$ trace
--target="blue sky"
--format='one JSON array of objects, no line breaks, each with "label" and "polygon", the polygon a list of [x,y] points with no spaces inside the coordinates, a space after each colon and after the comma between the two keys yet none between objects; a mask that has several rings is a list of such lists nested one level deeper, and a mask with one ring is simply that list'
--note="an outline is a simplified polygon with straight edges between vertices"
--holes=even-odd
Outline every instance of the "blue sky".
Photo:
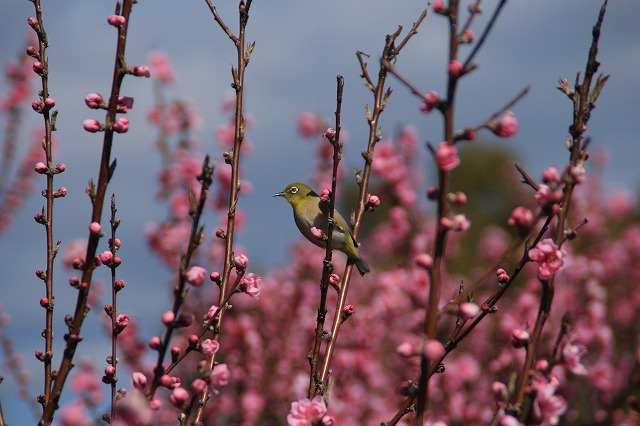
[{"label": "blue sky", "polygon": [[[296,135],[295,118],[302,109],[319,112],[330,118],[335,107],[335,75],[345,76],[343,124],[351,136],[345,148],[347,169],[360,165],[359,153],[364,147],[367,130],[363,105],[372,101],[360,78],[355,50],[369,52],[373,67],[387,35],[401,25],[408,29],[427,3],[419,1],[340,0],[283,2],[254,0],[247,37],[257,44],[246,75],[247,109],[257,121],[248,133],[256,148],[244,164],[255,191],[240,202],[250,212],[247,229],[238,240],[249,249],[249,257],[263,267],[286,262],[287,243],[299,238],[292,224],[289,208],[270,197],[290,181],[304,180],[313,161],[313,146]],[[477,58],[479,69],[460,83],[458,128],[478,123],[526,85],[532,92],[514,108],[522,129],[510,142],[523,157],[523,163],[534,177],[550,164],[562,165],[565,160],[564,140],[571,117],[570,103],[555,89],[559,76],[573,81],[576,72],[583,70],[600,2],[591,0],[509,1],[488,42]],[[83,191],[87,181],[96,175],[101,137],[82,131],[82,119],[103,118],[85,107],[83,99],[87,92],[107,93],[111,81],[116,31],[105,22],[114,9],[114,1],[67,0],[63,2],[43,2],[45,24],[50,40],[50,88],[60,111],[57,136],[61,144],[56,159],[67,164],[69,170],[55,180],[69,189],[69,196],[55,205],[59,219],[56,238],[66,241],[86,236],[90,205]],[[180,79],[168,96],[192,100],[204,122],[196,132],[204,150],[220,160],[220,151],[212,138],[216,127],[228,118],[219,114],[220,99],[230,90],[230,67],[236,50],[211,17],[204,1],[140,0],[132,14],[127,52],[128,64],[144,64],[149,50],[163,49],[172,60]],[[153,290],[162,295],[171,274],[146,252],[143,224],[164,214],[153,200],[159,158],[150,148],[155,132],[144,120],[152,100],[150,80],[127,78],[122,94],[136,98],[129,133],[117,137],[114,153],[119,165],[109,191],[117,194],[122,226],[124,263],[120,272],[131,285],[122,306],[143,315],[158,315],[168,307],[161,296],[140,303],[139,297]],[[640,95],[640,1],[618,0],[610,3],[603,27],[599,58],[602,72],[612,75],[594,111],[589,130],[594,147],[606,146],[611,159],[604,176],[608,184],[636,190],[640,185],[640,142],[636,125],[640,111],[637,100]],[[40,333],[44,315],[37,302],[44,293],[32,271],[44,265],[43,231],[31,218],[42,205],[41,197],[32,197],[10,231],[0,236],[5,279],[0,286],[0,301],[15,320],[11,332],[31,365],[33,351],[41,345]],[[431,14],[399,58],[396,67],[422,90],[443,91],[447,43],[444,18]],[[438,117],[420,115],[415,99],[393,78],[389,79],[394,93],[382,120],[383,135],[391,136],[396,125],[415,123],[423,140],[438,141],[442,132]],[[4,1],[0,3],[0,63],[16,55],[28,30],[26,19],[34,13],[31,2]],[[58,325],[71,307],[66,273],[59,272]],[[10,380],[0,386],[3,408],[16,416],[24,406],[13,399]],[[225,1],[218,10],[231,28],[237,29],[237,2]],[[161,331],[157,316],[144,324],[147,334]],[[485,2],[486,13],[477,23],[485,22],[496,2]],[[29,111],[29,125],[41,123],[40,117]],[[0,80],[0,94],[6,90],[6,82]],[[211,232],[218,223],[207,224]],[[96,356],[103,360],[106,349]]]}]

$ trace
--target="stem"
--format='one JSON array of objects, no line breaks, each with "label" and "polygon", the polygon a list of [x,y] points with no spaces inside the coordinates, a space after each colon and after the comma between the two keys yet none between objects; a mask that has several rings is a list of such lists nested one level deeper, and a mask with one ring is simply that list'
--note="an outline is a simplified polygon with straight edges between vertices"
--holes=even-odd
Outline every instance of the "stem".
[{"label": "stem", "polygon": [[[329,202],[329,220],[327,232],[326,252],[324,261],[321,281],[320,286],[320,300],[318,309],[317,322],[313,352],[310,361],[311,366],[308,396],[310,400],[319,392],[324,395],[323,381],[318,380],[317,368],[324,331],[324,327],[327,310],[326,305],[327,294],[329,286],[330,276],[333,270],[332,259],[332,238],[334,227],[335,196],[336,192],[338,168],[342,155],[343,144],[340,140],[341,122],[341,112],[344,84],[344,78],[341,76],[337,76],[337,87],[335,121],[335,134],[329,138],[329,142],[333,145],[332,185]],[[339,316],[340,312],[336,311],[335,316]]]},{"label": "stem", "polygon": [[[98,235],[89,233],[85,263],[81,281],[82,285],[79,290],[74,313],[72,319],[68,325],[68,333],[65,337],[66,344],[60,366],[49,397],[45,397],[45,403],[43,415],[39,424],[50,424],[59,402],[65,382],[73,366],[73,359],[78,344],[82,339],[80,332],[84,319],[89,308],[87,304],[94,267],[94,261],[99,239]],[[105,126],[105,130],[98,182],[95,194],[92,198],[93,204],[91,222],[101,223],[102,210],[107,187],[115,167],[115,161],[111,164],[111,152],[113,140],[113,125],[116,115],[118,99],[123,79],[126,73],[125,58],[126,37],[133,0],[123,0],[122,15],[125,19],[125,23],[118,28],[118,39],[111,92]],[[40,0],[34,0],[38,5]]]},{"label": "stem", "polygon": [[[237,51],[237,68],[232,68],[233,86],[236,93],[235,118],[235,127],[234,144],[231,162],[231,179],[225,245],[224,264],[218,304],[221,308],[227,297],[231,271],[234,267],[233,258],[233,246],[235,227],[235,216],[238,200],[238,195],[240,188],[240,162],[241,146],[245,136],[245,120],[243,113],[245,70],[250,58],[253,46],[247,48],[245,44],[246,29],[252,0],[240,0],[239,5],[239,32],[237,38],[223,21],[210,0],[205,0],[211,11],[215,20],[234,43]],[[206,404],[212,393],[208,390],[199,399],[196,408],[193,424],[199,424],[203,419]],[[213,337],[216,341],[220,339],[220,331],[225,310],[221,309],[219,313],[218,323]],[[212,371],[215,365],[216,353],[208,359],[208,370]]]}]

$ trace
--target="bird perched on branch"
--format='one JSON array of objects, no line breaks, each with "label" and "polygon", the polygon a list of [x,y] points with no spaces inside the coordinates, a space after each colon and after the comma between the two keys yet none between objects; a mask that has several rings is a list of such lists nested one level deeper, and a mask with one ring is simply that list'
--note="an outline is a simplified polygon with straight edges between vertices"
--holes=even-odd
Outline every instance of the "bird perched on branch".
[{"label": "bird perched on branch", "polygon": [[[287,185],[283,191],[273,195],[284,197],[292,206],[295,223],[302,234],[310,241],[320,247],[325,248],[329,222],[329,205],[322,200],[310,187],[302,183],[295,182]],[[345,220],[338,211],[334,209],[334,226],[332,234],[331,247],[347,255],[348,260],[355,265],[362,276],[371,270],[358,253],[358,245],[352,235],[350,228]]]}]

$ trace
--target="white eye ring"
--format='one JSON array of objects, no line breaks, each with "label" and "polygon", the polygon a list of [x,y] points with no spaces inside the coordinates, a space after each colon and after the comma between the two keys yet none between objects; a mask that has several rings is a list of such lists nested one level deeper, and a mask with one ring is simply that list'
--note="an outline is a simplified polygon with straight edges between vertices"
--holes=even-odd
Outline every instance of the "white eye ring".
[{"label": "white eye ring", "polygon": [[292,194],[296,194],[298,192],[298,188],[294,186],[290,188],[289,192]]}]

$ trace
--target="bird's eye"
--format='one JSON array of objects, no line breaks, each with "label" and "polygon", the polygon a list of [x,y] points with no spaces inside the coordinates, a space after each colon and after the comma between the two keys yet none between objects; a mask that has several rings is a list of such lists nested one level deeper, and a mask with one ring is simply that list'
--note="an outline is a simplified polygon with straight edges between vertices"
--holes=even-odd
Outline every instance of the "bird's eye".
[{"label": "bird's eye", "polygon": [[298,188],[294,186],[295,187],[291,187],[289,191],[292,194],[296,194],[298,192]]}]

